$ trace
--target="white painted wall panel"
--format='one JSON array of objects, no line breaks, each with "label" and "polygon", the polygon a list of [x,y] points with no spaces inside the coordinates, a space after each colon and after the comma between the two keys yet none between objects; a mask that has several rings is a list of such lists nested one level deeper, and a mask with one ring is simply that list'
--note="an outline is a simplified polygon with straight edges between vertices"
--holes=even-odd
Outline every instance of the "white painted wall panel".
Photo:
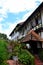
[{"label": "white painted wall panel", "polygon": [[17,40],[18,35],[19,37],[19,32],[16,33],[11,36],[12,41],[13,40]]},{"label": "white painted wall panel", "polygon": [[43,38],[43,32],[41,32],[41,38]]},{"label": "white painted wall panel", "polygon": [[26,44],[27,48],[31,48],[30,44]]},{"label": "white painted wall panel", "polygon": [[41,14],[42,23],[43,25],[43,11],[42,9]]},{"label": "white painted wall panel", "polygon": [[43,47],[43,42],[42,44],[42,49]]},{"label": "white painted wall panel", "polygon": [[38,42],[37,44],[37,48],[41,48],[40,44]]}]

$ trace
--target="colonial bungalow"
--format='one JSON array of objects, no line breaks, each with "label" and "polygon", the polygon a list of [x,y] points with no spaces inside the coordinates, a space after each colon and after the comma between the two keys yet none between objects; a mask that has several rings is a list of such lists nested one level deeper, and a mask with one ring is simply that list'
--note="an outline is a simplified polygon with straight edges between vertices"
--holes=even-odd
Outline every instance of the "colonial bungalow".
[{"label": "colonial bungalow", "polygon": [[17,40],[23,37],[25,37],[20,41],[23,43],[29,44],[27,45],[30,46],[35,54],[36,53],[38,52],[38,48],[42,49],[43,47],[43,1],[36,10],[28,17],[26,21],[22,22],[20,26],[20,24],[17,24],[17,25],[13,31],[12,31],[10,35],[12,39],[13,40]]}]

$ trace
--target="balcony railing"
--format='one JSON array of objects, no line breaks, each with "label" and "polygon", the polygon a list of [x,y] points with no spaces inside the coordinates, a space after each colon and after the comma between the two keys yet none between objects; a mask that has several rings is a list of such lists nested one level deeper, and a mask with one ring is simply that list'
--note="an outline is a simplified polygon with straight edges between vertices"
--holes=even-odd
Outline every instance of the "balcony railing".
[{"label": "balcony railing", "polygon": [[35,27],[31,29],[35,30],[38,29],[42,27],[42,24],[40,24]]}]

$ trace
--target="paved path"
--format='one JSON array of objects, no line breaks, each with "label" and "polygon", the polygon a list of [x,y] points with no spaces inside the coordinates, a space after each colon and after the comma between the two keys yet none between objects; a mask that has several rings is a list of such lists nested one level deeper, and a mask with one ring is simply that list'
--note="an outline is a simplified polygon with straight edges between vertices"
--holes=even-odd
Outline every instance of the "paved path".
[{"label": "paved path", "polygon": [[38,56],[35,56],[35,65],[43,65],[43,61],[42,63]]},{"label": "paved path", "polygon": [[7,60],[8,65],[19,65],[17,61],[11,60]]}]

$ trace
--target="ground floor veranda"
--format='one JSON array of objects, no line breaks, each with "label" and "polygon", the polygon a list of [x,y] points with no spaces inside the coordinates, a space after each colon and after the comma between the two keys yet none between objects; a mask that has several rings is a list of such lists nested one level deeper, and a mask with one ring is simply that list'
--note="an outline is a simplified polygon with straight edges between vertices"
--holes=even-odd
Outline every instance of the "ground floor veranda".
[{"label": "ground floor veranda", "polygon": [[22,41],[24,43],[29,45],[29,48],[28,48],[32,53],[37,54],[39,53],[37,52],[41,49],[43,49],[43,39],[33,30],[31,30],[24,38]]},{"label": "ground floor veranda", "polygon": [[[43,42],[37,41],[29,40],[31,41],[25,42],[25,43],[27,47],[25,47],[33,54],[38,54],[39,50],[43,50],[42,43]],[[27,45],[28,45],[29,46],[27,46]]]}]

